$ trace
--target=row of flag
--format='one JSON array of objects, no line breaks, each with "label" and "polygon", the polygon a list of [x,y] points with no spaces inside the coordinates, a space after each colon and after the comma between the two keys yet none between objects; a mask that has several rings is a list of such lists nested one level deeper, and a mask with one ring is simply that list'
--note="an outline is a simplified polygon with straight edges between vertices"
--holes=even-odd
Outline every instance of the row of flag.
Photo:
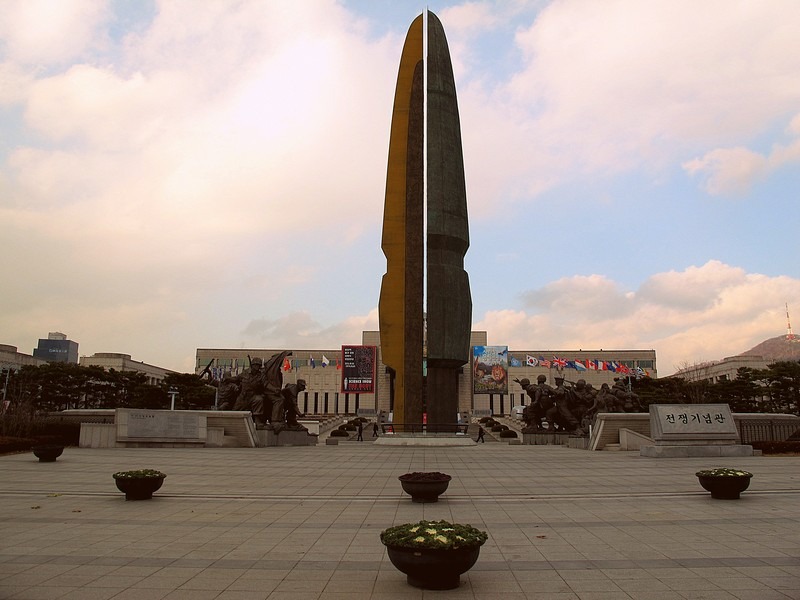
[{"label": "row of flag", "polygon": [[[322,357],[322,367],[323,369],[328,366],[331,362],[329,358],[323,354]],[[309,359],[309,363],[312,369],[317,369],[317,362],[312,355]],[[338,361],[336,365],[337,370],[342,368],[342,361]],[[285,363],[283,370],[286,371],[292,370],[290,366],[287,370]]]},{"label": "row of flag", "polygon": [[[221,380],[227,374],[237,376],[243,373],[247,368],[239,363],[239,359],[235,359],[233,366],[223,366],[208,368],[209,372],[212,378],[216,380]],[[283,372],[287,372],[300,366],[300,360],[291,361],[285,357],[282,367]],[[321,360],[321,366],[324,368],[330,365],[331,361],[323,354]],[[312,355],[309,363],[312,368],[316,368],[316,362]],[[336,369],[341,369],[341,361],[337,361],[336,365]]]},{"label": "row of flag", "polygon": [[[630,367],[618,361],[590,360],[592,359],[580,360],[570,360],[554,356],[552,359],[547,359],[542,356],[536,357],[530,355],[526,355],[525,366],[534,367],[555,368],[560,371],[564,369],[574,369],[578,371],[610,371],[628,376],[641,377],[649,377],[649,373],[640,367]],[[520,360],[515,357],[511,357],[511,366],[516,367],[523,366]]]}]

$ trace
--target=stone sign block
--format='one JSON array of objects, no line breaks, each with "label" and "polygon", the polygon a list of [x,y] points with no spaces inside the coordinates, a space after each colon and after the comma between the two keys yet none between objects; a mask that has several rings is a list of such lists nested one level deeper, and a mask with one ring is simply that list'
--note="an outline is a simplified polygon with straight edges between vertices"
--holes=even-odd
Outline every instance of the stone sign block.
[{"label": "stone sign block", "polygon": [[207,419],[205,415],[190,411],[151,410],[137,409],[117,409],[116,419],[118,440],[167,441],[171,440],[180,441],[204,441],[207,436]]},{"label": "stone sign block", "polygon": [[728,404],[650,404],[650,414],[651,436],[656,445],[736,444],[739,438],[738,431]]}]

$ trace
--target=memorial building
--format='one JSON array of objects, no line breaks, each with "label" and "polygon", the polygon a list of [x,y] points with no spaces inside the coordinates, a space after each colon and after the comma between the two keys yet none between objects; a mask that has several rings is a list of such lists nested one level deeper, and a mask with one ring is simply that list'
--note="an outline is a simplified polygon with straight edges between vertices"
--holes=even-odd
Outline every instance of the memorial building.
[{"label": "memorial building", "polygon": [[[503,346],[489,346],[486,331],[472,331],[470,337],[473,360],[462,367],[458,377],[458,414],[453,415],[453,423],[460,416],[477,413],[510,414],[514,406],[528,405],[529,399],[515,379],[535,381],[539,375],[546,375],[548,384],[553,385],[556,377],[563,377],[568,383],[583,379],[598,389],[604,382],[613,385],[615,378],[657,377],[656,351],[651,349],[592,350],[546,349],[517,350]],[[293,349],[283,368],[283,385],[305,379],[308,387],[298,398],[299,409],[308,414],[383,414],[387,419],[394,411],[394,400],[391,396],[390,373],[384,365],[379,331],[363,331],[361,345],[319,349]],[[200,374],[207,368],[213,378],[220,379],[227,374],[241,375],[249,364],[249,360],[257,357],[265,360],[286,349],[282,348],[235,349],[197,348],[195,373]],[[488,348],[502,359],[497,362],[505,371],[497,391],[486,391],[475,368],[485,360],[475,354]],[[354,391],[350,379],[350,365],[344,365],[343,352],[361,352],[366,358],[368,374],[362,373],[361,391]],[[426,360],[423,360],[422,395],[425,409],[427,380]]]}]

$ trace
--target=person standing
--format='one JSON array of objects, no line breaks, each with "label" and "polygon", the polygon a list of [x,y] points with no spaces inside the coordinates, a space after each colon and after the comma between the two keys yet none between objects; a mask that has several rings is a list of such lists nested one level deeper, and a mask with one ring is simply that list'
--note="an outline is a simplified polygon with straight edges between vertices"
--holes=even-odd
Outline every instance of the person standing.
[{"label": "person standing", "polygon": [[377,422],[376,421],[373,425],[373,432],[372,437],[379,437],[379,430]]},{"label": "person standing", "polygon": [[359,420],[357,432],[358,432],[357,439],[357,441],[363,441],[363,422]]},{"label": "person standing", "polygon": [[478,442],[485,443],[485,432],[484,428],[480,425],[479,424],[478,437],[476,443]]}]

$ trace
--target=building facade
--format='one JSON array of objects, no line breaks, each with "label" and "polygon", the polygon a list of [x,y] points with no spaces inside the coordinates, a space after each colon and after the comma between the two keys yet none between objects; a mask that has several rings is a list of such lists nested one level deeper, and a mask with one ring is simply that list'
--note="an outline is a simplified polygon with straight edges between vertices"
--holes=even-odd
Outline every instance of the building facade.
[{"label": "building facade", "polygon": [[738,369],[745,367],[752,369],[762,370],[767,368],[768,363],[762,356],[752,355],[741,355],[739,356],[727,357],[718,361],[710,361],[689,366],[681,369],[674,373],[672,377],[682,378],[687,381],[696,382],[718,383],[722,381],[734,381],[737,377]]},{"label": "building facade", "polygon": [[91,356],[84,356],[80,357],[80,366],[97,366],[101,367],[106,371],[113,369],[120,372],[122,371],[143,373],[149,385],[157,385],[161,383],[167,375],[176,372],[170,370],[141,362],[132,360],[131,355],[118,353],[97,353]]},{"label": "building facade", "polygon": [[33,351],[33,357],[49,362],[61,362],[65,363],[78,364],[78,343],[73,341],[69,340],[65,334],[58,332],[50,332],[47,339],[39,339],[37,347]]},{"label": "building facade", "polygon": [[0,344],[0,368],[5,369],[17,370],[25,366],[39,366],[47,363],[47,361],[37,358],[33,356],[18,352],[17,347],[12,345]]},{"label": "building facade", "polygon": [[[480,413],[509,414],[515,406],[527,405],[529,401],[521,386],[515,380],[528,379],[534,383],[539,375],[544,375],[552,386],[558,376],[571,383],[581,378],[598,389],[604,382],[613,385],[615,378],[639,376],[657,377],[656,350],[514,350],[508,349],[508,384],[506,393],[475,393],[472,368],[469,362],[460,370],[458,388],[458,414],[453,414],[453,423],[465,414]],[[364,331],[362,335],[362,345],[375,348],[376,361],[373,391],[369,393],[346,393],[342,391],[342,365],[341,348],[313,350],[293,350],[283,373],[283,385],[303,379],[307,382],[307,388],[298,398],[299,409],[308,414],[333,414],[382,413],[388,417],[394,410],[391,388],[391,374],[382,359],[379,331]],[[214,379],[219,379],[225,374],[241,375],[248,366],[250,360],[257,357],[266,360],[285,349],[225,349],[199,348],[196,352],[196,375],[208,369]],[[474,330],[469,338],[471,346],[487,346],[487,332]],[[553,358],[563,360],[568,366],[560,370]],[[621,374],[623,366],[629,374]],[[576,368],[579,362],[584,368]]]}]

